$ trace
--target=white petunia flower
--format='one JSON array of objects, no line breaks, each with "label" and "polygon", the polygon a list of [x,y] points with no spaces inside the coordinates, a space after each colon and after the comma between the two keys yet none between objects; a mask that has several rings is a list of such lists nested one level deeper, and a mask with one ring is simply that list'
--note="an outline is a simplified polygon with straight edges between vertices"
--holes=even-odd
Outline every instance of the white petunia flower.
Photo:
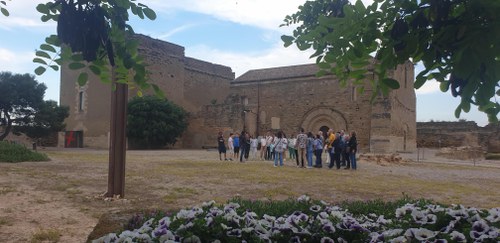
[{"label": "white petunia flower", "polygon": [[398,236],[400,237],[397,237],[391,240],[390,242],[393,243],[404,243],[408,242],[407,238],[403,236]]},{"label": "white petunia flower", "polygon": [[300,196],[297,200],[299,202],[308,202],[310,201],[310,197],[306,195],[304,195]]},{"label": "white petunia flower", "polygon": [[489,215],[485,219],[492,223],[495,223],[500,221],[500,208],[493,208],[489,210],[488,211]]},{"label": "white petunia flower", "polygon": [[212,201],[204,202],[202,203],[202,207],[209,207],[213,206],[216,202],[214,200],[210,200]]},{"label": "white petunia flower", "polygon": [[454,232],[450,233],[451,239],[453,242],[461,243],[463,243],[467,242],[465,235],[457,231],[453,231]]},{"label": "white petunia flower", "polygon": [[320,242],[323,243],[334,243],[336,242],[332,239],[328,237],[325,237],[321,238]]},{"label": "white petunia flower", "polygon": [[380,224],[386,225],[392,223],[392,220],[390,219],[386,219],[385,220],[384,215],[380,215],[377,220],[376,222]]},{"label": "white petunia flower", "polygon": [[321,206],[318,205],[314,205],[309,208],[310,210],[311,211],[316,213],[320,211],[321,211]]},{"label": "white petunia flower", "polygon": [[414,231],[414,235],[415,239],[419,240],[420,241],[426,241],[435,237],[438,234],[435,232],[424,228],[420,228]]}]

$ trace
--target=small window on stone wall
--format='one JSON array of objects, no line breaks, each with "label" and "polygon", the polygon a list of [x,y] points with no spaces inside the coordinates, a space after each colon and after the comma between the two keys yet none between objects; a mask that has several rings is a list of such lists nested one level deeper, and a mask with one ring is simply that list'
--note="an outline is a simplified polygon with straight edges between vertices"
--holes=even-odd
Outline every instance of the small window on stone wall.
[{"label": "small window on stone wall", "polygon": [[84,93],[85,92],[81,91],[79,93],[79,100],[78,109],[80,112],[83,111],[84,107]]}]

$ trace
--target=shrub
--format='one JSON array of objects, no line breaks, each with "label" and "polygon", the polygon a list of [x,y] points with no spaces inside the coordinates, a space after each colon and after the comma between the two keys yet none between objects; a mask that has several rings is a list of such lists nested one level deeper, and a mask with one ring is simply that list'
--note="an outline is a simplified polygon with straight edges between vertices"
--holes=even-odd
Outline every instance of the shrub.
[{"label": "shrub", "polygon": [[500,153],[488,153],[485,157],[486,160],[500,160]]},{"label": "shrub", "polygon": [[23,145],[15,144],[5,141],[0,141],[0,162],[12,162],[35,161],[48,161],[50,160],[46,154],[35,152],[28,149]]}]

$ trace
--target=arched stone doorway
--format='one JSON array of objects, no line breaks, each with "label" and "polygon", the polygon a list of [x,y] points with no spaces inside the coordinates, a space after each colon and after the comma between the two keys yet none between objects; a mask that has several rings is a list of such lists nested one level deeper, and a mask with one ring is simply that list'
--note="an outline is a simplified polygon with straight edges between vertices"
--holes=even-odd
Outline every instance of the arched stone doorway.
[{"label": "arched stone doorway", "polygon": [[304,116],[302,120],[301,125],[307,133],[309,131],[315,133],[321,130],[332,128],[336,131],[338,131],[342,129],[349,130],[347,121],[342,113],[332,108],[328,107],[317,107],[308,111]]}]

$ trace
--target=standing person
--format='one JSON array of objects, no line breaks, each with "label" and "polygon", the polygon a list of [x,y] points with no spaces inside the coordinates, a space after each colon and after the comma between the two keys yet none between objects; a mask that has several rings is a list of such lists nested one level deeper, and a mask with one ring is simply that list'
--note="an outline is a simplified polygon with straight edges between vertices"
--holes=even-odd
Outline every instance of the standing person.
[{"label": "standing person", "polygon": [[284,147],[286,146],[285,141],[283,137],[283,134],[280,130],[277,135],[277,137],[275,137],[273,142],[275,154],[274,161],[274,167],[277,167],[278,165],[278,160],[279,162],[279,166],[283,166],[283,157]]},{"label": "standing person", "polygon": [[285,133],[283,132],[282,131],[284,143],[283,148],[283,160],[286,161],[286,153],[288,146],[288,140]]},{"label": "standing person", "polygon": [[335,139],[333,143],[334,154],[333,155],[335,163],[330,164],[329,167],[330,169],[333,168],[334,164],[336,164],[336,168],[339,169],[340,169],[341,164],[340,157],[341,152],[342,154],[342,149],[340,146],[341,136],[340,138],[340,133],[336,133],[338,134],[335,134]]},{"label": "standing person", "polygon": [[[307,133],[306,142],[306,148],[307,154],[306,152],[308,166],[307,167],[308,169],[312,168],[313,164],[312,165],[313,160],[314,146],[313,147],[314,142],[314,138],[312,133],[310,132]],[[302,164],[304,163],[302,159]]]},{"label": "standing person", "polygon": [[322,158],[321,158],[323,150],[323,144],[320,133],[318,133],[315,140],[314,139],[313,146],[315,151],[316,159],[316,163],[314,167],[318,168],[322,168]]},{"label": "standing person", "polygon": [[228,140],[227,148],[228,147],[229,156],[228,156],[230,161],[232,161],[234,156],[234,152],[233,137],[233,133],[230,133]]},{"label": "standing person", "polygon": [[[308,136],[304,133],[304,128],[300,128],[300,132],[297,136],[296,141],[297,148],[298,153],[297,158],[297,166],[299,166],[299,158],[301,162],[301,166],[304,167],[304,158],[306,153],[307,145],[307,140]],[[308,162],[308,166],[312,166],[312,164],[309,164],[309,160]]]},{"label": "standing person", "polygon": [[267,132],[266,141],[266,146],[267,144],[266,151],[266,160],[271,160],[273,158],[272,145],[274,138],[270,130]]},{"label": "standing person", "polygon": [[246,152],[246,131],[242,131],[240,137],[240,156],[239,158],[240,162],[244,162],[244,160]]},{"label": "standing person", "polygon": [[251,140],[250,134],[247,132],[245,132],[245,142],[244,144],[245,148],[245,152],[244,157],[246,162],[249,158],[251,143],[250,138]]},{"label": "standing person", "polygon": [[327,153],[329,154],[329,167],[331,167],[330,165],[333,165],[334,161],[333,157],[334,151],[333,147],[333,143],[335,139],[334,129],[329,129],[327,135],[327,141],[326,139],[327,147]]},{"label": "standing person", "polygon": [[292,135],[288,141],[288,146],[289,158],[292,160],[296,159],[296,139],[294,135],[292,133]]},{"label": "standing person", "polygon": [[267,141],[266,136],[262,136],[260,139],[260,159],[262,160],[266,159],[267,145]]},{"label": "standing person", "polygon": [[255,160],[257,160],[257,153],[258,139],[253,137],[252,135],[250,138],[250,151],[252,155],[252,159]]},{"label": "standing person", "polygon": [[224,139],[222,131],[219,131],[217,141],[218,141],[218,145],[219,157],[221,161],[222,159],[221,155],[223,152],[224,156],[224,160],[227,161],[226,152],[225,139]]},{"label": "standing person", "polygon": [[239,156],[240,146],[240,142],[239,135],[237,132],[234,136],[233,141],[234,155],[234,159],[237,160],[238,160]]},{"label": "standing person", "polygon": [[350,156],[350,148],[349,144],[350,138],[348,135],[344,135],[344,140],[345,146],[344,153],[344,157],[346,161],[346,165],[345,169],[350,169],[351,165]]},{"label": "standing person", "polygon": [[350,149],[350,153],[349,153],[351,164],[352,169],[355,170],[357,169],[357,163],[356,159],[357,145],[356,132],[352,131],[351,134],[348,144],[348,145]]},{"label": "standing person", "polygon": [[340,142],[339,145],[341,149],[340,159],[342,166],[346,166],[346,159],[344,155],[345,155],[345,147],[346,149],[345,138],[344,139],[345,134],[343,128],[340,132],[340,138],[342,138],[338,141]]}]

